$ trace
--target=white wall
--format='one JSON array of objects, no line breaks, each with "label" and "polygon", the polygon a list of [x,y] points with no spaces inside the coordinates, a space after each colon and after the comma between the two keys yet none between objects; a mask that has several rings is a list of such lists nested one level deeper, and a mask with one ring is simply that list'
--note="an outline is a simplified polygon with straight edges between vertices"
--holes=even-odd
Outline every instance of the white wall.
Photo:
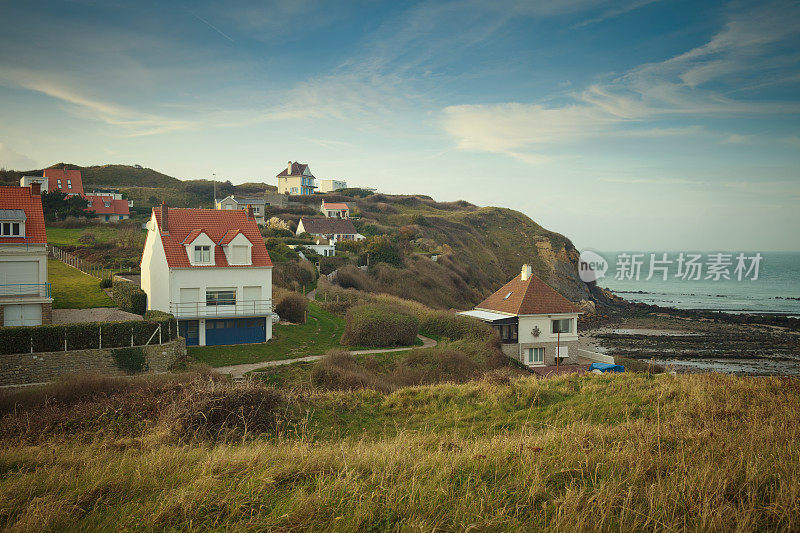
[{"label": "white wall", "polygon": [[[208,268],[171,269],[171,289],[166,292],[171,302],[180,303],[180,288],[198,288],[201,302],[205,302],[206,288],[235,288],[237,292],[237,301],[244,301],[244,287],[253,286],[262,286],[260,300],[272,300],[272,267],[233,267],[227,268],[215,267]],[[271,312],[271,304],[265,311]],[[205,306],[200,306],[202,313]],[[168,303],[165,310],[169,311]]]},{"label": "white wall", "polygon": [[[577,327],[577,314],[559,314],[555,315],[525,315],[519,316],[518,337],[520,344],[533,343],[547,343],[551,342],[555,343],[558,339],[558,335],[552,332],[552,320],[568,318],[572,320],[571,329],[571,333],[568,334],[562,333],[559,339],[563,342],[574,341],[578,340]],[[534,327],[538,327],[540,332],[539,337],[534,337],[532,331]]]},{"label": "white wall", "polygon": [[170,275],[165,256],[163,245],[156,224],[154,214],[147,224],[148,232],[141,262],[141,278],[140,285],[142,289],[148,296],[148,310],[158,310],[169,312],[170,295]]}]

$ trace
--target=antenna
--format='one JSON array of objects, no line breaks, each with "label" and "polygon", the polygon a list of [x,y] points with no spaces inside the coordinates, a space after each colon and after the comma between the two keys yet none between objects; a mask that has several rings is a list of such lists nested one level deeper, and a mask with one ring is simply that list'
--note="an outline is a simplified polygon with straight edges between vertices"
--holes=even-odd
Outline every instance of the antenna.
[{"label": "antenna", "polygon": [[216,177],[215,173],[212,173],[213,191],[213,196],[214,196],[213,200],[214,204],[214,209],[216,209],[217,192],[216,189]]}]

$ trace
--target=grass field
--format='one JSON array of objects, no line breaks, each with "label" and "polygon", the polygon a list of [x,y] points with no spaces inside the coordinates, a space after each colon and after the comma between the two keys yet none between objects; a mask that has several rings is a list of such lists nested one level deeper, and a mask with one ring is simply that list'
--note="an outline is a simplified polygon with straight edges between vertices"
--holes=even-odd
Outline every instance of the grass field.
[{"label": "grass field", "polygon": [[307,323],[299,325],[288,325],[274,324],[273,329],[273,337],[268,343],[232,346],[192,347],[188,349],[189,355],[199,361],[214,367],[295,358],[311,355],[321,355],[332,348],[340,346],[339,341],[344,329],[344,321],[339,317],[322,309],[313,302],[309,302]]},{"label": "grass field", "polygon": [[94,234],[98,243],[104,243],[113,241],[119,233],[119,229],[111,225],[106,226],[94,226],[83,228],[68,228],[46,227],[48,243],[57,246],[82,246],[78,239],[85,231]]},{"label": "grass field", "polygon": [[[273,424],[262,431],[243,414],[260,398],[258,385],[213,383],[206,377],[188,384],[164,385],[120,393],[104,392],[93,399],[60,400],[59,394],[43,396],[41,406],[12,407],[6,397],[0,422],[0,528],[17,531],[84,530],[231,530],[380,531],[387,530],[460,531],[792,531],[800,528],[800,381],[780,378],[736,378],[728,375],[574,375],[541,381],[528,377],[502,383],[489,381],[404,388],[388,395],[370,391],[315,393],[265,407]],[[239,436],[222,442],[212,436],[196,442],[187,431],[186,419],[209,423],[222,406],[232,412],[227,429],[238,423]],[[186,399],[201,393],[214,401],[186,403]]]},{"label": "grass field", "polygon": [[60,309],[73,308],[115,307],[114,301],[99,288],[99,280],[86,274],[55,259],[48,259],[48,280],[51,284],[53,303],[53,308]]}]

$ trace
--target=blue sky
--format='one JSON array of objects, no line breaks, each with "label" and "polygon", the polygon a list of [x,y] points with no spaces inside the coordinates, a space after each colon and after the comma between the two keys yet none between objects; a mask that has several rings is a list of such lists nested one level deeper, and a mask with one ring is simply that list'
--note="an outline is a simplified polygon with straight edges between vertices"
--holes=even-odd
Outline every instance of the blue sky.
[{"label": "blue sky", "polygon": [[672,2],[648,0],[607,1],[377,2],[127,2],[87,1],[0,3],[0,166],[27,170],[65,160],[76,164],[137,163],[184,179],[217,177],[235,182],[271,182],[288,159],[309,163],[317,178],[343,178],[353,185],[374,186],[387,193],[426,193],[440,200],[461,200],[520,209],[545,227],[568,235],[579,248],[659,250],[800,250],[800,5],[796,2]]}]

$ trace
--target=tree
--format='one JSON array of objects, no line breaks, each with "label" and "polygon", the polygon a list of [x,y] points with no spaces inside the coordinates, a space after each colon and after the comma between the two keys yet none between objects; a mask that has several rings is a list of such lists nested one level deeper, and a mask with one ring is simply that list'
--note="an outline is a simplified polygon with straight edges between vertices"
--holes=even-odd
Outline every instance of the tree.
[{"label": "tree", "polygon": [[386,236],[383,235],[370,238],[365,248],[365,252],[369,254],[370,259],[370,263],[384,262],[396,267],[403,267],[403,260],[400,248]]},{"label": "tree", "polygon": [[55,190],[48,192],[41,192],[43,210],[45,217],[50,220],[63,220],[68,217],[82,217],[93,218],[97,214],[93,211],[87,210],[87,200],[83,197],[79,195],[68,195],[59,190]]}]

